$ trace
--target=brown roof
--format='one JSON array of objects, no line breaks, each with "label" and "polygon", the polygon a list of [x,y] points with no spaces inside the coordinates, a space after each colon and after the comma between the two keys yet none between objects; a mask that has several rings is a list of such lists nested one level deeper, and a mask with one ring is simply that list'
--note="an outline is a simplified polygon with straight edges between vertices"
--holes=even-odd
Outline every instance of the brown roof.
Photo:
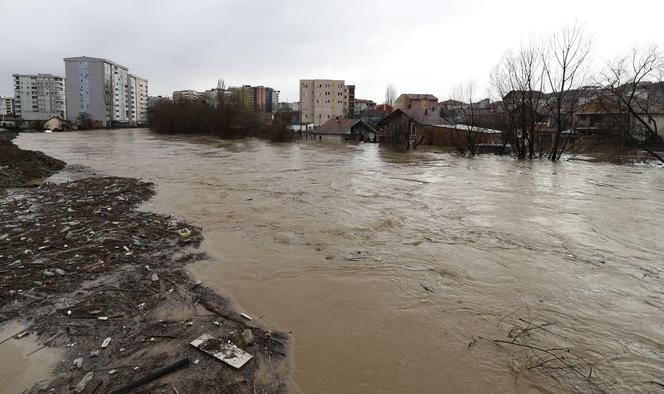
[{"label": "brown roof", "polygon": [[363,123],[369,129],[374,129],[360,119],[330,119],[320,126],[314,130],[314,133],[319,134],[344,135],[350,135],[352,129],[355,125],[359,123]]},{"label": "brown roof", "polygon": [[399,112],[404,114],[415,121],[421,125],[427,126],[440,125],[449,125],[450,124],[447,120],[440,116],[440,112],[438,109],[424,113],[418,111],[403,109],[396,109],[378,124],[385,124],[388,119],[392,117],[397,115]]},{"label": "brown roof", "polygon": [[418,100],[433,100],[438,101],[438,98],[431,94],[402,94],[404,95],[411,99]]}]

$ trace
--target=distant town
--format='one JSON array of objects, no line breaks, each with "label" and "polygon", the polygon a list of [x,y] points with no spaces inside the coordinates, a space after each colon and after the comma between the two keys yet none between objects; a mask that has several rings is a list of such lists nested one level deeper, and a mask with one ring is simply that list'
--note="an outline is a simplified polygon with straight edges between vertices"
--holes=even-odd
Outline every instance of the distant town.
[{"label": "distant town", "polygon": [[[664,82],[651,80],[637,73],[632,79],[608,81],[607,85],[573,86],[570,82],[545,94],[545,67],[541,66],[539,81],[523,79],[538,70],[514,68],[520,60],[528,60],[529,52],[523,50],[516,58],[503,60],[504,73],[492,75],[492,83],[502,99],[476,98],[471,85],[443,101],[428,92],[405,93],[398,95],[393,85],[387,85],[384,103],[357,97],[358,87],[343,80],[327,79],[303,79],[299,81],[299,102],[279,102],[279,90],[272,87],[247,85],[229,86],[220,78],[216,86],[204,91],[175,90],[170,97],[149,95],[148,79],[132,74],[129,68],[107,59],[83,56],[64,58],[65,75],[39,74],[13,74],[14,96],[0,98],[0,127],[22,130],[44,130],[53,131],[150,126],[150,115],[156,106],[166,103],[181,105],[195,104],[215,108],[221,103],[234,105],[252,115],[252,127],[277,123],[292,131],[294,138],[320,140],[355,141],[389,143],[408,149],[424,146],[448,147],[469,154],[485,153],[512,154],[519,158],[547,157],[557,161],[565,151],[583,152],[616,147],[621,151],[636,149],[644,151],[663,161],[660,153],[664,131],[658,125],[664,124]],[[176,128],[168,123],[161,128]]]}]

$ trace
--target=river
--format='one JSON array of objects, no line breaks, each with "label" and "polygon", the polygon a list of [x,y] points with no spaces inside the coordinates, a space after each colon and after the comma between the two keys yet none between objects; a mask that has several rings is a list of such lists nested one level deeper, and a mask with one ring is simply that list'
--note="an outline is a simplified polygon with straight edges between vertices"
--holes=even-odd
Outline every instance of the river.
[{"label": "river", "polygon": [[[518,161],[497,156],[471,159],[429,150],[401,153],[376,144],[343,145],[316,141],[277,145],[257,140],[223,141],[209,137],[157,136],[144,129],[126,130],[60,133],[21,134],[16,143],[23,148],[40,150],[72,165],[61,177],[80,177],[90,169],[105,175],[138,177],[156,183],[159,192],[143,209],[177,216],[203,228],[209,260],[192,265],[190,271],[207,285],[231,297],[242,310],[268,326],[290,333],[294,340],[292,388],[310,393],[421,392],[466,392],[654,391],[664,378],[664,169],[581,162]],[[489,339],[513,340],[516,327],[526,328],[517,342],[547,348],[564,347],[580,357],[564,368],[532,367],[533,351],[508,344],[499,347]],[[594,367],[589,379],[581,364],[586,361]]]}]

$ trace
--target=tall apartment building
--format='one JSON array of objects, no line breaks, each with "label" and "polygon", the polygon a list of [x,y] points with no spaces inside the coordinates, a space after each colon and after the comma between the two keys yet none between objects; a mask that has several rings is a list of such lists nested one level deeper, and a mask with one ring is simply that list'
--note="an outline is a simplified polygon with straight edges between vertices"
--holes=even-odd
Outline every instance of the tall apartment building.
[{"label": "tall apartment building", "polygon": [[13,74],[14,82],[14,111],[17,116],[21,116],[24,120],[33,121],[43,121],[47,120],[52,116],[58,116],[65,118],[66,111],[65,96],[65,81],[63,77],[49,74]]},{"label": "tall apartment building", "polygon": [[0,115],[12,115],[15,113],[14,104],[14,98],[12,97],[0,97]]},{"label": "tall apartment building", "polygon": [[172,97],[173,102],[177,103],[190,102],[201,100],[205,100],[207,96],[203,93],[192,90],[180,90],[173,92]]},{"label": "tall apartment building", "polygon": [[346,85],[344,80],[330,80],[316,79],[314,80],[300,80],[300,97],[301,123],[314,123],[315,126],[319,126],[328,120],[354,116],[354,107],[355,85]]},{"label": "tall apartment building", "polygon": [[129,74],[127,67],[120,65],[109,60],[83,56],[83,57],[64,58],[66,79],[67,116],[69,120],[74,121],[83,113],[89,114],[93,121],[101,122],[105,126],[114,124],[131,125],[138,123],[142,112],[147,118],[147,93],[148,87],[147,80]]},{"label": "tall apartment building", "polygon": [[148,97],[148,81],[143,78],[130,74],[128,74],[128,85],[127,92],[130,122],[137,125],[143,124],[147,123]]}]

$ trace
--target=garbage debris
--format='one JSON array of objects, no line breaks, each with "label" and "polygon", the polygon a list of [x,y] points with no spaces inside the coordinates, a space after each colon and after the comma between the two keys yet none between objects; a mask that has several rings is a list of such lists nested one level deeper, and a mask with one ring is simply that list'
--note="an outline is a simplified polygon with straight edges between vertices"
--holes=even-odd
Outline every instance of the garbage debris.
[{"label": "garbage debris", "polygon": [[95,372],[91,371],[87,373],[86,373],[79,383],[75,386],[75,392],[78,393],[82,393],[85,389],[86,387],[93,378],[94,377],[94,373]]},{"label": "garbage debris", "polygon": [[[111,392],[139,379],[148,371],[158,371],[164,364],[164,353],[178,360],[200,351],[185,345],[205,327],[214,328],[214,333],[222,344],[246,346],[241,332],[248,327],[248,319],[232,309],[232,303],[190,278],[183,266],[204,257],[196,248],[202,240],[200,229],[180,222],[170,227],[171,218],[136,210],[137,206],[154,193],[149,184],[133,179],[103,177],[58,184],[47,184],[5,197],[0,189],[0,236],[7,234],[0,242],[0,261],[6,262],[0,269],[0,322],[19,317],[29,317],[28,329],[44,338],[63,335],[47,345],[63,348],[74,364],[54,371],[63,381],[53,392],[69,392],[91,370],[95,371],[94,379],[86,383],[84,392]],[[282,367],[266,372],[275,378],[260,388],[254,368],[228,368],[226,363],[206,362],[202,357],[198,363],[205,366],[206,374],[181,374],[176,378],[195,392],[206,392],[220,381],[233,382],[234,388],[220,386],[220,390],[251,392],[254,384],[259,392],[286,392],[281,372],[287,369],[284,346],[267,338],[259,327],[251,327],[256,353],[247,357],[271,357],[271,363],[283,363]],[[160,309],[186,314],[176,320],[168,314],[161,315],[164,320],[156,320]],[[185,228],[192,233],[185,238],[176,231]],[[191,304],[203,306],[207,311],[191,308]],[[105,345],[103,338],[114,338]],[[155,273],[159,281],[151,281]],[[65,212],[70,206],[75,212]],[[43,275],[46,270],[54,275]]]},{"label": "garbage debris", "polygon": [[189,228],[185,228],[183,229],[179,229],[178,232],[179,235],[184,238],[192,235],[192,233]]},{"label": "garbage debris", "polygon": [[17,334],[16,334],[15,338],[17,339],[20,339],[24,337],[25,336],[29,335],[29,331],[25,330],[27,331],[23,331]]},{"label": "garbage debris", "polygon": [[209,334],[204,334],[199,337],[190,343],[192,346],[216,358],[237,369],[241,368],[254,357],[250,354],[245,352],[232,343],[222,341]]},{"label": "garbage debris", "polygon": [[244,343],[247,346],[252,345],[254,342],[254,337],[252,331],[249,329],[245,329],[242,333],[241,335]]},{"label": "garbage debris", "polygon": [[250,321],[254,320],[253,319],[252,317],[245,313],[240,313],[241,316],[246,319]]},{"label": "garbage debris", "polygon": [[112,337],[108,337],[106,338],[105,338],[101,345],[101,348],[104,349],[108,347],[112,339],[110,338]]},{"label": "garbage debris", "polygon": [[191,362],[189,358],[185,358],[172,364],[160,369],[154,371],[137,380],[130,383],[112,392],[112,394],[122,394],[131,392],[132,390],[149,383],[165,375],[185,367],[189,366]]}]

